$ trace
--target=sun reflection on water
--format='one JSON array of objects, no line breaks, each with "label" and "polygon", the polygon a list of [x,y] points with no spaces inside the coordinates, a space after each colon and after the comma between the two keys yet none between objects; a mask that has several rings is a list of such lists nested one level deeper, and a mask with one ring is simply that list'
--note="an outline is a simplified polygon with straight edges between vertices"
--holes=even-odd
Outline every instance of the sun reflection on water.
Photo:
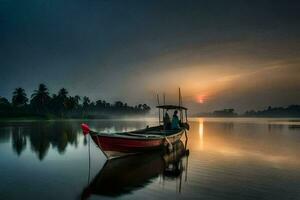
[{"label": "sun reflection on water", "polygon": [[199,129],[200,143],[200,150],[203,150],[204,137],[204,133],[203,120],[201,117],[199,120]]}]

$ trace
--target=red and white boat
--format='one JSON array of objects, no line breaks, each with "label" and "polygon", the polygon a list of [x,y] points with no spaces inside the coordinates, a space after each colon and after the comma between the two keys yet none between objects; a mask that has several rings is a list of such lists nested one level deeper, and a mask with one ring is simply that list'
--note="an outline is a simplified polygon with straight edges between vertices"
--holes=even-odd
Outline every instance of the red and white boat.
[{"label": "red and white boat", "polygon": [[[89,134],[98,147],[100,148],[107,158],[107,159],[111,159],[127,155],[139,153],[153,150],[162,148],[167,146],[171,149],[173,144],[180,140],[182,136],[189,128],[187,121],[187,108],[181,106],[167,105],[157,106],[159,109],[159,125],[152,127],[148,127],[144,129],[134,131],[118,133],[113,134],[96,132],[91,130],[86,123],[81,125],[84,134]],[[168,110],[178,110],[180,115],[180,127],[174,129],[170,129],[166,130],[163,125],[163,121],[160,116],[162,110],[163,117]],[[185,120],[183,117],[184,113],[182,112],[185,111]]]}]

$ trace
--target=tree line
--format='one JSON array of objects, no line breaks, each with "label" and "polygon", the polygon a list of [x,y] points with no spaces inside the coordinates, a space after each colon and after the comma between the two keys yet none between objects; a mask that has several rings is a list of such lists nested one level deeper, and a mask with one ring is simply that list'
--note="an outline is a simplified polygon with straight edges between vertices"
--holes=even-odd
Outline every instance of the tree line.
[{"label": "tree line", "polygon": [[233,108],[220,110],[217,110],[211,113],[200,113],[196,116],[207,117],[300,117],[300,105],[290,105],[286,107],[273,107],[269,106],[265,109],[261,110],[249,110],[245,112],[242,114],[237,114]]},{"label": "tree line", "polygon": [[110,116],[131,115],[136,115],[147,114],[151,108],[146,104],[140,104],[133,106],[129,106],[128,104],[121,101],[117,101],[113,104],[109,103],[104,100],[91,101],[89,97],[85,96],[81,97],[78,95],[73,96],[69,95],[68,90],[64,88],[60,89],[57,94],[50,95],[49,90],[45,84],[39,84],[38,88],[34,90],[29,100],[24,89],[20,87],[16,88],[13,92],[11,102],[7,99],[3,97],[0,97],[0,117],[26,117],[31,116],[44,117],[75,118],[105,118]]},{"label": "tree line", "polygon": [[286,107],[275,107],[267,106],[269,107],[263,110],[257,110],[259,111],[252,110],[246,111],[244,114],[244,116],[251,117],[300,117],[300,105],[290,105]]}]

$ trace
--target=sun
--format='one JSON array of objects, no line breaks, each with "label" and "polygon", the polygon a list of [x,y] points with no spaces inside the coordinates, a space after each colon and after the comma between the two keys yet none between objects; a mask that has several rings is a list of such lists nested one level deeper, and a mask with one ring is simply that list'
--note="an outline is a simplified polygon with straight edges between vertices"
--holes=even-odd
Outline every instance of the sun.
[{"label": "sun", "polygon": [[205,95],[197,95],[196,99],[198,103],[203,104],[205,101]]}]

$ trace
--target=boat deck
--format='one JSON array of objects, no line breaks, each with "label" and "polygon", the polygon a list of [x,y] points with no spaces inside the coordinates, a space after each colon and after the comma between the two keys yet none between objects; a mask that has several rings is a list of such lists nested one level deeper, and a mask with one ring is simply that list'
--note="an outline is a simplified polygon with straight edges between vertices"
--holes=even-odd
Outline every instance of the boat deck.
[{"label": "boat deck", "polygon": [[182,129],[175,129],[165,130],[164,131],[163,126],[157,126],[153,127],[150,127],[145,129],[133,131],[126,133],[127,134],[144,135],[152,135],[167,136],[172,135],[179,132]]}]

